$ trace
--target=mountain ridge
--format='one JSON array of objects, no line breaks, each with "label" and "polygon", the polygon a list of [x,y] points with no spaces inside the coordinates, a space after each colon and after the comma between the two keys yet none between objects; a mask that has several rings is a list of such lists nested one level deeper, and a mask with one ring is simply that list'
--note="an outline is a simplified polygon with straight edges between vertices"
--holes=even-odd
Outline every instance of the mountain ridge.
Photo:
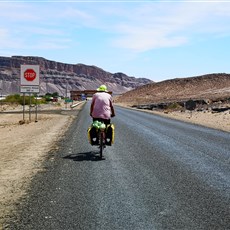
[{"label": "mountain ridge", "polygon": [[109,90],[114,92],[116,94],[120,94],[128,91],[145,84],[152,82],[150,79],[144,78],[138,78],[131,76],[127,76],[126,74],[119,72],[115,73],[111,73],[100,68],[96,66],[91,66],[83,64],[70,64],[49,60],[42,57],[32,56],[23,56],[1,57],[0,55],[0,87],[2,90],[2,94],[8,94],[19,93],[20,75],[20,65],[40,65],[40,94],[50,93],[57,92],[61,95],[65,95],[66,91],[75,90],[97,89],[100,84],[106,84]]}]

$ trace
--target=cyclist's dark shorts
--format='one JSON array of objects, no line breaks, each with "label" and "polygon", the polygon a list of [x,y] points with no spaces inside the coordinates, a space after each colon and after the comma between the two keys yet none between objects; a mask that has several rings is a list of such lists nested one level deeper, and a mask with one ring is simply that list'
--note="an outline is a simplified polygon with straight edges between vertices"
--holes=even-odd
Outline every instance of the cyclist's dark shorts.
[{"label": "cyclist's dark shorts", "polygon": [[94,121],[98,120],[96,121],[105,122],[103,123],[107,125],[110,124],[111,120],[109,119],[95,118],[93,118],[93,122]]}]

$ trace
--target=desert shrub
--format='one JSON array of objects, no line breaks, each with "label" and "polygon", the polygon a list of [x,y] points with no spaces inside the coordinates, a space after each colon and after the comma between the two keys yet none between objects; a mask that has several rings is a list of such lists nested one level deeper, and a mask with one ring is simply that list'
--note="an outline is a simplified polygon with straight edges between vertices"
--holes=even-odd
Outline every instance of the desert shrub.
[{"label": "desert shrub", "polygon": [[[25,101],[25,105],[29,105],[31,100],[31,104],[35,104],[36,103],[34,95],[33,97],[32,95],[30,99],[30,96],[25,96]],[[22,96],[21,95],[19,102],[19,104],[23,105],[24,103],[24,97]]]},{"label": "desert shrub", "polygon": [[167,109],[172,110],[178,110],[182,108],[182,106],[176,102],[169,104],[167,108]]},{"label": "desert shrub", "polygon": [[45,101],[48,102],[52,101],[54,97],[55,98],[58,98],[59,96],[58,92],[53,92],[55,93],[46,93],[44,97],[42,98],[45,98]]},{"label": "desert shrub", "polygon": [[[8,95],[4,101],[5,102],[14,104],[18,104],[23,105],[24,103],[24,97],[18,94],[13,94],[15,95]],[[25,105],[29,105],[31,100],[31,104],[42,104],[46,102],[44,98],[43,98],[40,100],[36,100],[35,96],[32,95],[30,100],[30,96],[25,96]]]},{"label": "desert shrub", "polygon": [[8,95],[4,100],[4,102],[10,103],[14,103],[18,104],[18,103],[20,99],[20,95],[18,94],[14,94],[16,95]]}]

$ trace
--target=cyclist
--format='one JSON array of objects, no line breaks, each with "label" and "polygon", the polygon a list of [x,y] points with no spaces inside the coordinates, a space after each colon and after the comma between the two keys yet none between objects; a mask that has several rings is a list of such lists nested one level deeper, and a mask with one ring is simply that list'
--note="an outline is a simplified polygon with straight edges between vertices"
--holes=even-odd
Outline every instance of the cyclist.
[{"label": "cyclist", "polygon": [[111,117],[115,117],[115,113],[112,101],[112,96],[108,93],[106,85],[101,85],[97,90],[97,91],[93,96],[90,109],[90,115],[93,119],[93,121],[97,120],[102,121],[107,125],[108,124],[110,124]]}]

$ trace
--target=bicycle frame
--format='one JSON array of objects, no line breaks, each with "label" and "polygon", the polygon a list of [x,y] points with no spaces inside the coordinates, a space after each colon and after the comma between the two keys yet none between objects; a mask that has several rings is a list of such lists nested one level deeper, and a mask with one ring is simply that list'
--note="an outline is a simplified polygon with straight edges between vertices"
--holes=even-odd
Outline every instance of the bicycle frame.
[{"label": "bicycle frame", "polygon": [[104,157],[103,156],[103,150],[105,147],[105,129],[99,129],[98,135],[99,141],[100,158]]}]

